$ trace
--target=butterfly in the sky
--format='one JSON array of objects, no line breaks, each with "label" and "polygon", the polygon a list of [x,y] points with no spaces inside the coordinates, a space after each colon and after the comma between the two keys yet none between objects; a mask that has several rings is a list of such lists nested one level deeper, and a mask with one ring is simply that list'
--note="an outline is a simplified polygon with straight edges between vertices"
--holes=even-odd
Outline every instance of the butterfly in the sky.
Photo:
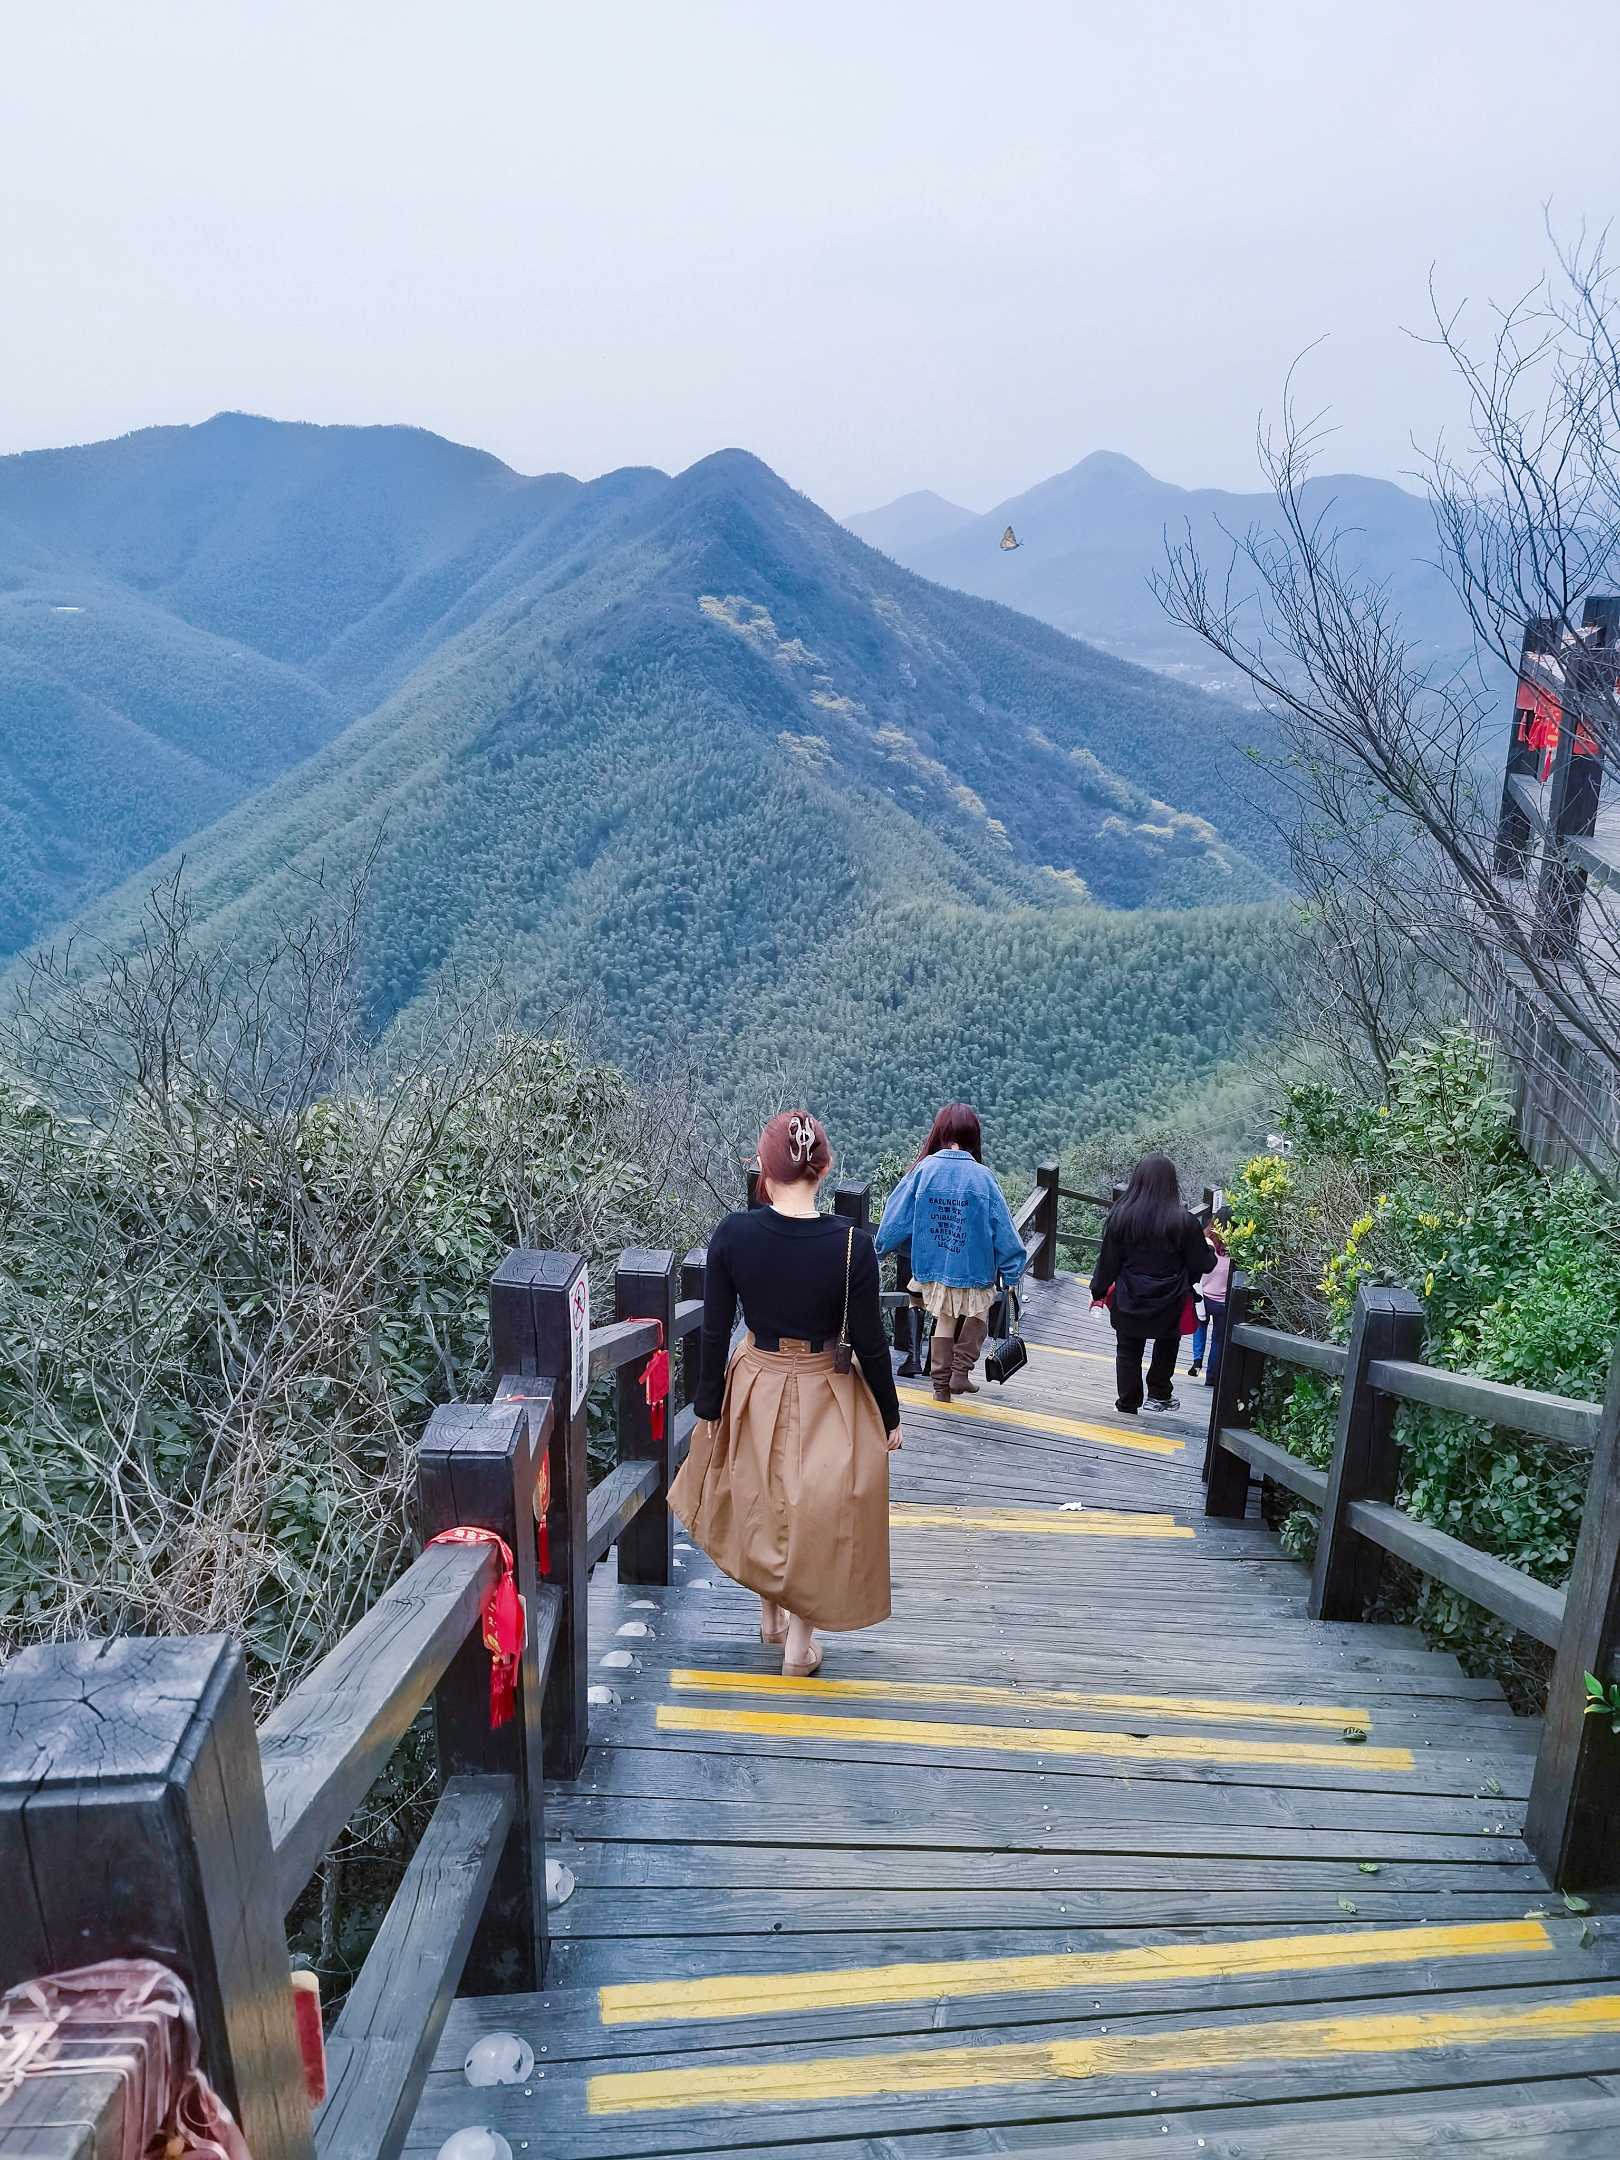
[{"label": "butterfly in the sky", "polygon": [[1009,525],[1006,529],[999,544],[1002,550],[1010,550],[1017,549],[1021,544],[1016,537],[1013,528]]}]

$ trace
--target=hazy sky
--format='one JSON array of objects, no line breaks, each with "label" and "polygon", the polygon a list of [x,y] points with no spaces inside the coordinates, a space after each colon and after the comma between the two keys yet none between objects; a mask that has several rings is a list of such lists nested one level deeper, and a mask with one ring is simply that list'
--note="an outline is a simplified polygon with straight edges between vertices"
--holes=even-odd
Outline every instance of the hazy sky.
[{"label": "hazy sky", "polygon": [[1482,0],[1226,2],[807,0],[455,0],[0,0],[0,451],[76,442],[233,408],[322,422],[410,421],[491,450],[525,472],[684,464],[725,444],[746,445],[838,514],[926,485],[981,509],[1105,446],[1187,485],[1254,486],[1253,426],[1298,351],[1324,335],[1304,381],[1340,424],[1331,464],[1396,477],[1454,406],[1440,361],[1403,332],[1426,327],[1430,267],[1450,300],[1513,297],[1544,264],[1543,201],[1561,230],[1610,218],[1620,191],[1612,7]]}]

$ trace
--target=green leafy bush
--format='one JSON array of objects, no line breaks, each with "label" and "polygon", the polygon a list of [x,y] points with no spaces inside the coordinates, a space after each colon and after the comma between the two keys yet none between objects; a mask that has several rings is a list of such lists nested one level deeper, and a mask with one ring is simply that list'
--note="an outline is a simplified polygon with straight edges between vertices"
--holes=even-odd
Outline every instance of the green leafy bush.
[{"label": "green leafy bush", "polygon": [[[1234,1250],[1270,1297],[1282,1323],[1344,1340],[1358,1289],[1366,1283],[1408,1288],[1424,1303],[1424,1360],[1454,1370],[1591,1401],[1600,1398],[1620,1325],[1620,1204],[1584,1172],[1542,1173],[1519,1150],[1483,1044],[1459,1028],[1398,1061],[1389,1102],[1369,1105],[1318,1086],[1294,1090],[1286,1123],[1295,1154],[1251,1162],[1234,1186]],[[1568,1580],[1591,1463],[1580,1453],[1426,1406],[1403,1405],[1395,1425],[1402,1467],[1397,1502],[1410,1514],[1557,1587]],[[1543,1661],[1482,1609],[1434,1582],[1413,1577],[1393,1608],[1475,1671],[1496,1670],[1520,1686]],[[1310,1461],[1330,1460],[1337,1389],[1303,1373],[1268,1389],[1259,1415],[1264,1430]],[[1286,1548],[1307,1558],[1315,1545],[1315,1511],[1292,1505],[1282,1526]]]}]

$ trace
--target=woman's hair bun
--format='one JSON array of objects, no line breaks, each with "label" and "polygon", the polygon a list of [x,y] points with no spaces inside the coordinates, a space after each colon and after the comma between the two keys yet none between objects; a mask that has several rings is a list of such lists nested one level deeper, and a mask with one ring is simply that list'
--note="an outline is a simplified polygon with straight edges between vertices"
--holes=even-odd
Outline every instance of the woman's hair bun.
[{"label": "woman's hair bun", "polygon": [[761,1133],[756,1151],[761,1175],[775,1186],[802,1181],[818,1183],[832,1167],[832,1153],[825,1129],[808,1110],[792,1110],[773,1117]]}]

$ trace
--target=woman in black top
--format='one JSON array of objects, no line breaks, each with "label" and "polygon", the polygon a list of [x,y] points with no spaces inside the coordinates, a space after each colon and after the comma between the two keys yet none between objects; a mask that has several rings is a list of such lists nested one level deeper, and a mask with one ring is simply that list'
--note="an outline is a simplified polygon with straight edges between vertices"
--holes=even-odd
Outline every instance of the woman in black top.
[{"label": "woman in black top", "polygon": [[[889,1616],[887,1453],[901,1445],[899,1404],[882,1326],[878,1266],[870,1235],[841,1218],[816,1213],[816,1192],[832,1161],[826,1135],[816,1120],[800,1111],[773,1119],[759,1139],[760,1189],[767,1205],[725,1217],[708,1243],[696,1422],[690,1452],[670,1491],[670,1506],[712,1560],[761,1597],[761,1640],[784,1643],[783,1673],[806,1678],[822,1661],[815,1625],[849,1631]],[[727,1352],[739,1297],[749,1334],[729,1363]],[[847,1325],[858,1368],[840,1371],[835,1346]]]},{"label": "woman in black top", "polygon": [[1181,1203],[1176,1168],[1169,1157],[1161,1154],[1144,1157],[1106,1220],[1098,1261],[1089,1287],[1094,1308],[1112,1293],[1111,1318],[1116,1334],[1116,1409],[1135,1415],[1143,1404],[1142,1354],[1149,1339],[1154,1346],[1147,1377],[1147,1407],[1158,1412],[1178,1408],[1171,1387],[1180,1342],[1182,1318],[1193,1284],[1217,1265],[1199,1225]]}]

